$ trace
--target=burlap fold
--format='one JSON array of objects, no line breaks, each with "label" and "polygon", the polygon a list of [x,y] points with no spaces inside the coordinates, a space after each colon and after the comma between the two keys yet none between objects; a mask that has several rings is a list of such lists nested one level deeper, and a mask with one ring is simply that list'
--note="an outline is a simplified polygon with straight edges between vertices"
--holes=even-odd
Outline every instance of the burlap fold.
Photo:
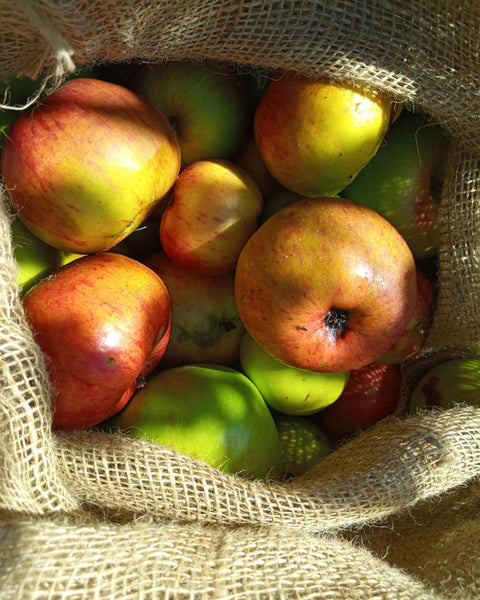
[{"label": "burlap fold", "polygon": [[[51,433],[50,390],[44,359],[24,318],[15,276],[7,195],[1,188],[0,221],[0,597],[7,599],[283,598],[414,600],[479,599],[480,564],[479,535],[480,409],[463,406],[447,411],[391,420],[351,441],[301,478],[287,482],[251,481],[224,474],[161,446],[96,432]],[[258,65],[297,70],[308,75],[326,75],[387,91],[398,101],[423,108],[445,128],[452,140],[440,210],[439,289],[431,332],[424,353],[404,366],[403,399],[430,363],[448,355],[478,355],[480,346],[479,266],[480,94],[480,4],[464,0],[427,0],[395,2],[391,0],[263,1],[178,0],[169,2],[22,0],[16,3],[0,1],[0,79],[21,74],[46,77],[52,89],[76,66],[106,61],[219,60],[239,65],[242,70]]]}]

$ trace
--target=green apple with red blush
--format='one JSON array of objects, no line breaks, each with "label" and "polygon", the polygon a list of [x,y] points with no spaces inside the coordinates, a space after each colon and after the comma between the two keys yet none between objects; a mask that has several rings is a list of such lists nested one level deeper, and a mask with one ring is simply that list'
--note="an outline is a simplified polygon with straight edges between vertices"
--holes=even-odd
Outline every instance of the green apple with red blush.
[{"label": "green apple with red blush", "polygon": [[176,129],[181,148],[182,168],[198,160],[222,158],[230,158],[244,141],[248,127],[250,112],[248,93],[240,73],[231,67],[214,62],[176,61],[161,63],[140,65],[132,84],[134,89],[149,100],[164,113]]},{"label": "green apple with red blush", "polygon": [[143,222],[172,187],[180,170],[180,149],[175,132],[164,115],[151,104],[127,88],[92,78],[77,78],[69,81],[43,99],[39,105],[21,114],[12,126],[1,156],[1,172],[13,205],[23,223],[40,239],[61,250],[78,253],[90,253],[108,250],[125,238]]},{"label": "green apple with red blush", "polygon": [[240,343],[245,330],[239,317],[234,295],[234,273],[216,276],[203,275],[174,263],[162,250],[145,258],[143,262],[162,278],[169,292],[172,308],[172,326],[169,342],[161,364],[168,367],[200,362],[228,366],[234,364],[238,360]]},{"label": "green apple with red blush", "polygon": [[254,180],[245,170],[230,161],[217,159],[198,161],[183,169],[173,187],[170,200],[163,213],[160,224],[160,241],[163,249],[170,259],[188,269],[205,275],[216,276],[234,271],[240,253],[245,243],[256,229],[263,202],[262,194]]},{"label": "green apple with red blush", "polygon": [[397,342],[412,319],[417,295],[416,266],[410,249],[396,229],[376,212],[366,206],[343,199],[323,197],[298,201],[278,211],[257,229],[244,246],[237,263],[235,279],[235,295],[240,317],[250,335],[275,358],[297,368],[322,372],[347,371],[361,367],[377,359]]},{"label": "green apple with red blush", "polygon": [[396,227],[408,243],[417,262],[434,256],[438,249],[438,209],[444,176],[444,158],[447,153],[448,141],[440,125],[423,115],[404,110],[385,135],[385,142],[371,161],[342,193],[345,197],[366,204],[378,212]]},{"label": "green apple with red blush", "polygon": [[80,258],[58,269],[49,277],[42,280],[23,297],[25,316],[35,335],[35,339],[47,359],[46,364],[54,391],[52,395],[53,427],[59,429],[86,429],[106,420],[121,410],[164,354],[171,328],[171,306],[168,291],[160,277],[147,267],[135,260],[120,254],[104,252]]},{"label": "green apple with red blush", "polygon": [[462,356],[456,358],[444,359],[437,363],[431,365],[421,376],[415,385],[410,396],[407,409],[408,415],[433,409],[440,409],[445,410],[461,404],[476,406],[480,406],[480,358],[472,356]]}]

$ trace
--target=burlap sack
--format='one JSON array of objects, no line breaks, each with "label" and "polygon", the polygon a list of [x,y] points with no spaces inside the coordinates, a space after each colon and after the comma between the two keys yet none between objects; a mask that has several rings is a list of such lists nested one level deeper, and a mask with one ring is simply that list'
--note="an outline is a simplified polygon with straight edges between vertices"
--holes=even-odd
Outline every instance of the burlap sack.
[{"label": "burlap sack", "polygon": [[[44,361],[23,316],[15,275],[6,195],[2,189],[0,221],[0,598],[12,599],[281,598],[432,600],[480,598],[480,410],[467,407],[386,422],[341,448],[305,476],[287,483],[253,482],[219,472],[162,447],[96,432],[52,434],[50,426],[49,387]],[[169,1],[87,0],[78,3],[55,0],[0,1],[0,79],[19,74],[52,76],[47,85],[56,86],[74,66],[109,60],[217,59],[237,64],[293,69],[311,75],[323,74],[383,89],[400,101],[423,108],[441,123],[452,139],[441,209],[441,244],[439,256],[439,295],[428,345],[421,357],[407,365],[403,396],[426,366],[446,355],[478,355],[480,340],[480,271],[477,197],[480,187],[480,4],[471,0],[332,0],[328,1],[186,0]]]}]

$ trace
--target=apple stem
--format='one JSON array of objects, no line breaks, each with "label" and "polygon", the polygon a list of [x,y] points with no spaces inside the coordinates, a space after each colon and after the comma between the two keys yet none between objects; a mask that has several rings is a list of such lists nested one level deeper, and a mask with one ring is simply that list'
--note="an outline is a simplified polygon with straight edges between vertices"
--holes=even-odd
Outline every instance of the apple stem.
[{"label": "apple stem", "polygon": [[348,312],[344,310],[335,308],[330,308],[327,312],[324,317],[323,322],[329,334],[333,335],[336,339],[343,338],[346,332],[349,316]]}]

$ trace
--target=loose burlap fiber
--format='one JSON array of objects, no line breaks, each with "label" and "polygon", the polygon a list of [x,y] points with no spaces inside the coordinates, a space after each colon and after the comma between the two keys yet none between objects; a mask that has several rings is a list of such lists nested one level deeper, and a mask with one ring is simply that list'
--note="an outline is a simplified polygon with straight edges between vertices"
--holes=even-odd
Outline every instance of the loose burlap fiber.
[{"label": "loose burlap fiber", "polygon": [[[342,447],[305,476],[289,482],[256,482],[226,475],[165,448],[101,432],[51,433],[50,390],[44,359],[24,318],[15,277],[7,196],[3,189],[0,209],[0,598],[5,599],[232,599],[295,598],[391,600],[480,599],[480,409],[466,407],[387,421]],[[312,76],[322,74],[388,91],[397,101],[422,108],[444,127],[452,140],[440,212],[439,293],[426,350],[405,367],[404,399],[421,372],[440,357],[480,354],[480,242],[478,198],[480,187],[480,3],[469,0],[398,0],[264,1],[176,0],[167,1],[87,0],[81,2],[53,0],[0,1],[0,79],[22,74],[48,77],[53,87],[75,66],[115,60],[215,60],[296,70]]]}]

